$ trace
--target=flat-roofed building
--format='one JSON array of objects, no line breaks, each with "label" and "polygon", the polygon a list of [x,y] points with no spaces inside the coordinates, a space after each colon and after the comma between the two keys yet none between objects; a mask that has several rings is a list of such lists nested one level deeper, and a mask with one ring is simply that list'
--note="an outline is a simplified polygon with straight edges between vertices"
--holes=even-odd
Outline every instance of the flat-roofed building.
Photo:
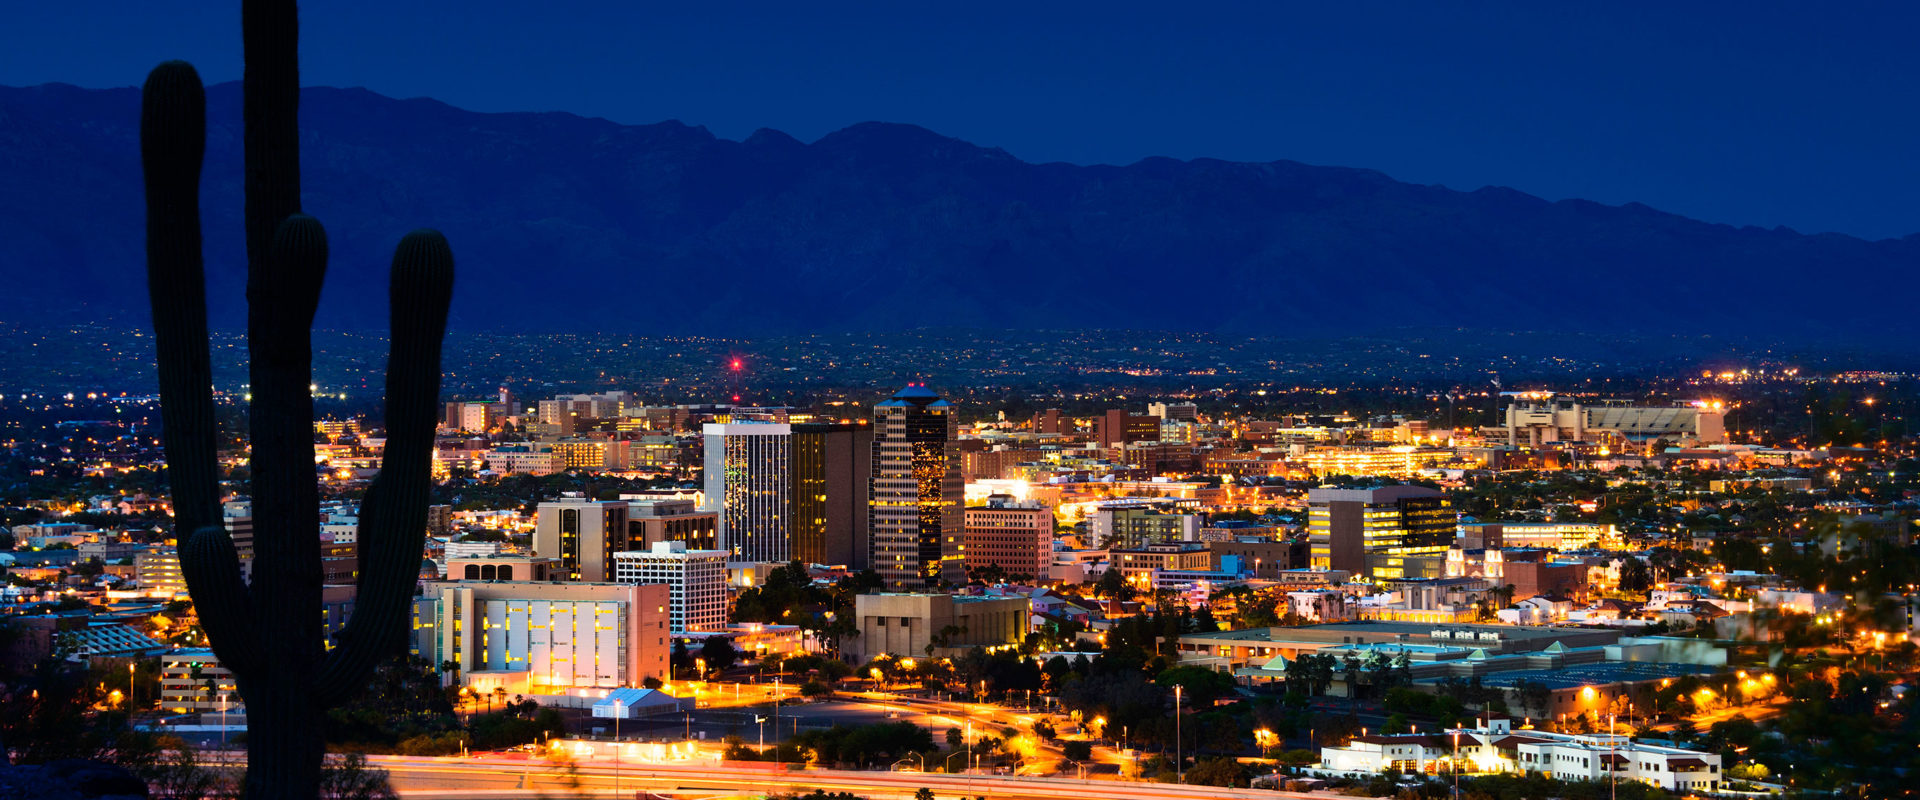
[{"label": "flat-roofed building", "polygon": [[141,553],[135,556],[135,580],[142,589],[152,592],[166,592],[179,593],[187,591],[176,548],[167,547]]},{"label": "flat-roofed building", "polygon": [[1089,528],[1094,544],[1099,547],[1122,548],[1140,548],[1151,544],[1198,541],[1205,522],[1205,515],[1180,513],[1176,506],[1145,501],[1120,500],[1103,503],[1094,511]]},{"label": "flat-roofed building", "polygon": [[1457,544],[1469,548],[1535,548],[1560,551],[1619,545],[1620,536],[1616,525],[1596,523],[1539,522],[1481,522],[1459,524]]},{"label": "flat-roofed building", "polygon": [[1114,549],[1109,551],[1111,568],[1119,569],[1130,579],[1152,584],[1153,573],[1164,571],[1199,572],[1210,571],[1214,556],[1204,543],[1192,542],[1177,542],[1150,545],[1133,549]]},{"label": "flat-roofed building", "polygon": [[1199,658],[1219,659],[1220,663],[1235,668],[1263,665],[1273,657],[1290,659],[1334,647],[1371,645],[1452,650],[1463,660],[1470,651],[1478,649],[1491,656],[1531,653],[1559,646],[1563,648],[1594,648],[1618,644],[1623,636],[1620,630],[1555,626],[1520,626],[1485,624],[1436,624],[1384,621],[1357,621],[1292,627],[1261,628],[1181,635],[1177,649],[1183,661]]},{"label": "flat-roofed building", "polygon": [[1129,443],[1157,441],[1159,437],[1161,418],[1148,415],[1134,415],[1120,409],[1110,409],[1093,419],[1094,438],[1101,447],[1121,446]]},{"label": "flat-roofed building", "polygon": [[885,653],[914,658],[956,656],[976,647],[1016,646],[1023,641],[1029,629],[1031,602],[1025,597],[996,597],[919,593],[881,593],[856,596],[854,613],[860,634],[847,640],[842,646],[844,656],[857,662]]},{"label": "flat-roofed building", "polygon": [[1209,540],[1204,543],[1213,558],[1212,569],[1221,569],[1223,558],[1236,558],[1253,578],[1267,580],[1276,580],[1281,572],[1303,565],[1305,549],[1303,542],[1254,537],[1245,537],[1223,540]]},{"label": "flat-roofed building", "polygon": [[985,505],[968,507],[965,512],[966,537],[964,551],[968,569],[996,566],[1009,575],[1025,575],[1045,580],[1052,560],[1053,520],[1052,510],[1037,502],[1019,502],[1006,495],[991,495]]},{"label": "flat-roofed building", "polygon": [[910,384],[874,406],[869,516],[870,566],[893,588],[911,588],[964,583],[964,483],[962,479],[957,417],[953,405],[923,384]]},{"label": "flat-roofed building", "polygon": [[1661,439],[1708,444],[1726,442],[1723,404],[1705,401],[1669,406],[1641,406],[1621,401],[1591,400],[1548,392],[1507,392],[1510,400],[1502,427],[1494,429],[1508,445],[1537,447],[1562,442],[1602,441],[1614,439],[1637,443]]},{"label": "flat-roofed building", "polygon": [[874,426],[864,423],[741,422],[704,425],[706,450],[706,510],[718,514],[719,547],[746,561],[799,561],[865,568],[868,559],[869,495],[871,488]]},{"label": "flat-roofed building", "polygon": [[558,559],[543,556],[508,554],[489,554],[485,555],[453,557],[447,558],[446,579],[456,581],[548,581],[558,579]]},{"label": "flat-roofed building", "polygon": [[721,629],[727,624],[727,551],[689,549],[684,542],[656,542],[647,550],[615,553],[616,581],[620,583],[663,584],[670,588],[670,629],[675,633]]},{"label": "flat-roofed building", "polygon": [[1401,479],[1412,478],[1422,470],[1453,459],[1456,452],[1448,448],[1396,445],[1387,447],[1373,447],[1367,446],[1316,448],[1307,451],[1294,459],[1298,464],[1319,476],[1343,475],[1388,477]]},{"label": "flat-roofed building", "polygon": [[209,648],[170,650],[160,656],[160,707],[174,713],[204,712],[225,710],[230,713],[243,714],[244,709],[234,676]]},{"label": "flat-roofed building", "polygon": [[520,672],[532,694],[557,694],[573,688],[610,688],[639,685],[648,677],[668,678],[670,588],[663,584],[547,583],[520,581],[430,582],[414,605],[411,651],[435,664],[454,662],[464,680],[474,673]]},{"label": "flat-roofed building", "polygon": [[1509,718],[1494,715],[1478,725],[1428,734],[1366,735],[1353,738],[1347,745],[1324,748],[1320,770],[1371,777],[1387,770],[1421,773],[1429,770],[1543,774],[1564,781],[1621,780],[1654,785],[1673,792],[1715,792],[1722,781],[1720,754],[1640,742],[1619,734],[1565,734],[1530,728],[1514,728]]},{"label": "flat-roofed building", "polygon": [[623,471],[631,468],[629,453],[629,442],[625,440],[592,438],[575,438],[556,441],[548,445],[560,460],[564,468],[600,471]]},{"label": "flat-roofed building", "polygon": [[694,500],[686,498],[647,498],[637,495],[622,495],[621,499],[629,501],[630,544],[634,547],[649,547],[660,542],[683,542],[692,550],[719,550],[718,525],[718,514],[700,511]]},{"label": "flat-roofed building", "polygon": [[565,469],[563,458],[549,446],[507,445],[483,451],[481,458],[485,469],[500,474],[525,474],[537,476],[552,474]]},{"label": "flat-roofed building", "polygon": [[613,553],[631,549],[628,504],[624,501],[595,501],[576,495],[541,503],[538,508],[533,544],[536,553],[558,559],[560,568],[555,578],[599,583],[611,581],[613,573]]},{"label": "flat-roofed building", "polygon": [[1433,556],[1435,576],[1444,574],[1445,555],[1455,536],[1457,518],[1443,492],[1425,487],[1404,485],[1365,489],[1313,488],[1308,493],[1309,566],[1316,569],[1338,569],[1370,577],[1404,577],[1404,568],[1374,560],[1370,564],[1370,556]]}]

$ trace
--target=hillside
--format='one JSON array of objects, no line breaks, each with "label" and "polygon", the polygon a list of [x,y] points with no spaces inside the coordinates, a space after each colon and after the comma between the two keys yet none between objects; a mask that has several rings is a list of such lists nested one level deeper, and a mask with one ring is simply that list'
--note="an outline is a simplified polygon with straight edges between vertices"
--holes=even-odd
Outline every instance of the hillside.
[{"label": "hillside", "polygon": [[[736,143],[674,121],[633,127],[565,114],[478,114],[429,100],[395,100],[357,89],[309,88],[302,109],[306,206],[330,227],[334,257],[321,326],[385,326],[384,269],[395,240],[414,226],[440,227],[452,239],[460,267],[454,323],[464,329],[753,334],[955,326],[1003,328],[1139,328],[1275,335],[1354,333],[1407,326],[1586,331],[1647,330],[1848,338],[1909,337],[1920,237],[1881,241],[1709,224],[1634,204],[1615,207],[1577,200],[1550,202],[1501,187],[1468,192],[1398,182],[1377,172],[1285,162],[1149,159],[1123,167],[1033,163],[908,125],[863,123],[806,143],[767,129]],[[0,90],[0,270],[12,277],[8,318],[20,320],[46,309],[109,316],[145,316],[137,91],[44,86]],[[238,83],[212,86],[204,210],[218,323],[234,324],[241,296]]]}]

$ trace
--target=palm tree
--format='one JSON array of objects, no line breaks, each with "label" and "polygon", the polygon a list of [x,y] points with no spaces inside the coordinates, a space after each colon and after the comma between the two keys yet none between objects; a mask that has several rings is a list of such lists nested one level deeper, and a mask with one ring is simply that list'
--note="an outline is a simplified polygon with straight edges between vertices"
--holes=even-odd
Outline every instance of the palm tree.
[{"label": "palm tree", "polygon": [[1308,660],[1311,656],[1302,655],[1288,661],[1283,658],[1285,678],[1289,693],[1297,690],[1303,694],[1312,694],[1312,669]]},{"label": "palm tree", "polygon": [[1315,694],[1324,695],[1328,690],[1331,684],[1336,662],[1333,656],[1317,654],[1309,657],[1313,659],[1312,670],[1313,680],[1317,688]]}]

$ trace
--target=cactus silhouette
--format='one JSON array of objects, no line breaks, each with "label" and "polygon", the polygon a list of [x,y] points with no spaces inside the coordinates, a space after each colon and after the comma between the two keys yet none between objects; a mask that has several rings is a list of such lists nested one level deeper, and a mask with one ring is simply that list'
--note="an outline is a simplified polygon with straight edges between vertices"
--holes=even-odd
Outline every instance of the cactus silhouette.
[{"label": "cactus silhouette", "polygon": [[157,353],[165,447],[182,570],[213,651],[233,673],[247,706],[249,765],[244,794],[250,798],[314,798],[324,755],[321,718],[326,709],[360,692],[376,663],[402,649],[424,536],[441,355],[453,278],[452,251],[438,231],[408,233],[396,248],[391,271],[391,342],[386,389],[387,444],[382,469],[362,502],[358,590],[354,612],[329,651],[323,642],[317,484],[314,472],[311,327],[327,263],[327,235],[318,221],[299,212],[297,17],[293,0],[248,0],[243,4],[245,207],[251,400],[249,416],[255,553],[249,582],[221,520],[198,188],[206,138],[205,89],[192,65],[175,61],[156,66],[143,88],[141,139],[146,190],[148,275]]}]

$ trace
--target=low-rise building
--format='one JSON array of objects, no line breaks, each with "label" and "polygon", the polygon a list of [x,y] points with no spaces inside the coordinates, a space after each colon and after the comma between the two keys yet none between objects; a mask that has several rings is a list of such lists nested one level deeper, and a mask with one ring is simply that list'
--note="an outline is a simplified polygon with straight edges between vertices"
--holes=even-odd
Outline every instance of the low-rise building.
[{"label": "low-rise building", "polygon": [[451,557],[447,558],[445,574],[447,580],[512,581],[530,581],[541,582],[558,579],[558,559],[531,555],[487,554],[486,555]]},{"label": "low-rise building", "polygon": [[181,593],[187,591],[176,548],[167,547],[135,555],[135,579],[140,588],[153,592]]},{"label": "low-rise building", "polygon": [[1313,622],[1338,622],[1354,619],[1352,598],[1343,591],[1323,589],[1287,592],[1288,610],[1293,614]]},{"label": "low-rise building", "polygon": [[994,647],[1018,645],[1029,631],[1030,607],[1028,598],[953,595],[925,593],[882,593],[856,596],[855,611],[859,634],[842,644],[843,655],[859,662],[883,653],[912,657],[959,655],[974,647]]},{"label": "low-rise building", "polygon": [[1211,570],[1213,556],[1205,544],[1197,542],[1177,542],[1151,545],[1135,549],[1117,549],[1109,551],[1112,568],[1120,569],[1131,580],[1138,580],[1144,584],[1151,584],[1153,572],[1162,571],[1187,571],[1198,572]]},{"label": "low-rise building", "polygon": [[476,672],[525,672],[528,691],[537,694],[563,693],[572,688],[610,688],[639,685],[646,677],[667,677],[669,652],[669,588],[664,585],[571,582],[551,583],[498,581],[430,583],[415,602],[411,651],[435,664],[454,662],[463,679]]},{"label": "low-rise building", "polygon": [[1510,719],[1493,716],[1479,727],[1451,729],[1435,734],[1379,735],[1354,737],[1347,745],[1323,749],[1320,772],[1373,776],[1384,770],[1418,773],[1437,772],[1542,774],[1561,780],[1599,781],[1611,778],[1654,785],[1673,792],[1714,792],[1722,781],[1720,754],[1638,742],[1617,734],[1563,734],[1524,728],[1515,730]]},{"label": "low-rise building", "polygon": [[206,712],[224,710],[231,713],[243,713],[242,699],[238,692],[234,676],[210,649],[181,649],[162,653],[160,676],[161,708],[176,713]]}]

